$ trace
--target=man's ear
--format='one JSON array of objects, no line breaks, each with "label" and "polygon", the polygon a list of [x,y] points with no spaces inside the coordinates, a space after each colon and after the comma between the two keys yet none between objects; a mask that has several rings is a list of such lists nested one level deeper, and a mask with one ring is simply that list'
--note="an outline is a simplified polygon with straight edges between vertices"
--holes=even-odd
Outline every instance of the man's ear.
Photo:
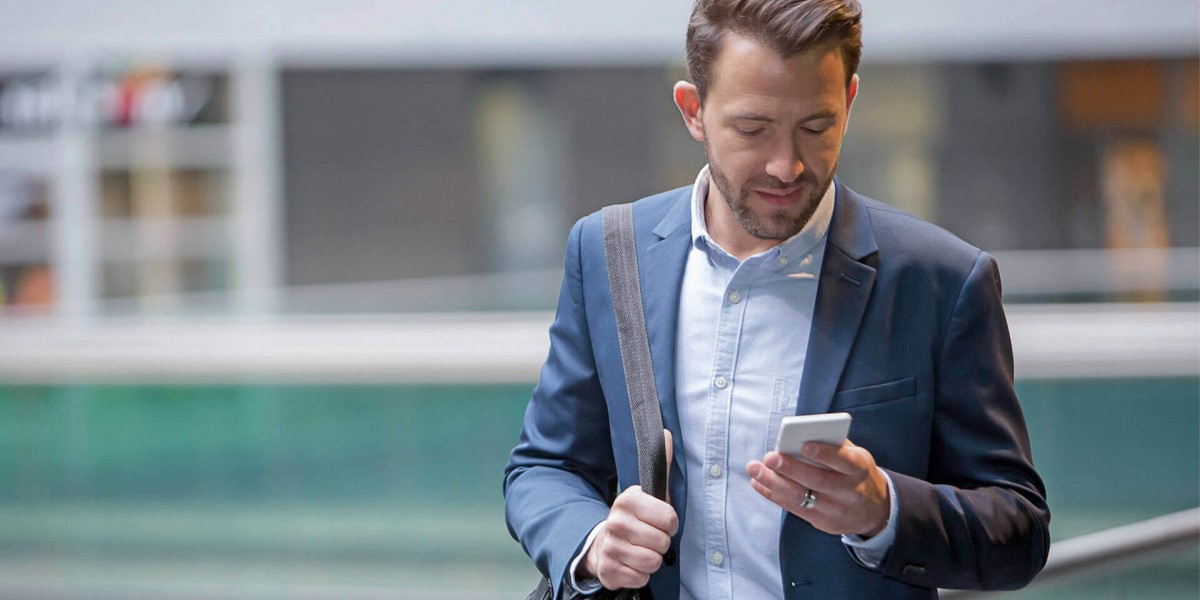
[{"label": "man's ear", "polygon": [[859,91],[859,75],[853,75],[847,88],[846,107],[846,119],[843,128],[843,136],[845,135],[848,129],[852,105]]},{"label": "man's ear", "polygon": [[705,134],[702,119],[702,108],[698,90],[694,84],[684,81],[678,81],[673,88],[673,96],[675,103],[680,111],[689,132],[695,140],[703,142],[705,138]]}]

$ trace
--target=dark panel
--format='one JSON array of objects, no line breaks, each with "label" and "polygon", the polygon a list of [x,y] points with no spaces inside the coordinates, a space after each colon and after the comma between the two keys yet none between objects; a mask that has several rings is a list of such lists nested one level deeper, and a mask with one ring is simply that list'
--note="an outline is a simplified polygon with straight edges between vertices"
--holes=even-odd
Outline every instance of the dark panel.
[{"label": "dark panel", "polygon": [[945,141],[939,153],[937,222],[971,243],[988,250],[1070,247],[1069,240],[1064,239],[1064,200],[1060,195],[1059,135],[1055,112],[1053,69],[1047,64],[973,64],[945,66]]},{"label": "dark panel", "polygon": [[[592,68],[559,72],[552,81],[547,94],[563,113],[569,130],[570,163],[573,169],[568,182],[571,193],[564,213],[570,222],[607,204],[627,202],[662,191],[657,188],[661,138],[665,129],[663,121],[671,118],[671,84],[662,68]],[[695,165],[696,172],[703,166],[702,157]]]},{"label": "dark panel", "polygon": [[457,71],[286,71],[283,76],[284,175],[287,272],[288,285],[389,280],[425,276],[461,274],[480,271],[478,200],[473,135],[473,109],[469,73]]}]

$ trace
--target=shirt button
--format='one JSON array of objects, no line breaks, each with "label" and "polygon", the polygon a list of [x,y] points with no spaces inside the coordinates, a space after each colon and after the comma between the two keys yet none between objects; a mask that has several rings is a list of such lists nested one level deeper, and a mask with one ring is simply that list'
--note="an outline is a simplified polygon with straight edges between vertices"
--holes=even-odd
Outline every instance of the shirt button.
[{"label": "shirt button", "polygon": [[710,558],[711,563],[716,566],[720,566],[723,562],[723,555],[719,552],[713,552]]},{"label": "shirt button", "polygon": [[730,303],[735,304],[739,303],[741,298],[740,294],[737,290],[733,290],[733,291],[729,293],[728,298]]},{"label": "shirt button", "polygon": [[721,467],[715,464],[710,466],[709,473],[711,477],[716,478],[720,477],[722,472]]},{"label": "shirt button", "polygon": [[728,381],[723,377],[717,377],[714,381],[715,386],[719,389],[724,389],[728,386]]},{"label": "shirt button", "polygon": [[777,264],[780,266],[785,266],[788,262],[788,258],[785,256],[780,256],[777,260]]}]

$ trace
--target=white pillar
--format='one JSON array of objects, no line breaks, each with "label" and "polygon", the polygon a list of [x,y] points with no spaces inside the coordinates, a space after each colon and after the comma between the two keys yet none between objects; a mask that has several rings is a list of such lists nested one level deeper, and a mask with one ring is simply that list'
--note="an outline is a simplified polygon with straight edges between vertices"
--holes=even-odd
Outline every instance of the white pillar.
[{"label": "white pillar", "polygon": [[233,243],[233,302],[235,311],[242,314],[267,314],[277,311],[283,270],[282,218],[280,183],[279,123],[281,110],[278,67],[265,53],[245,51],[235,62],[231,76],[233,151],[233,193],[231,230]]},{"label": "white pillar", "polygon": [[95,125],[91,120],[83,118],[81,84],[87,77],[86,62],[80,59],[65,60],[58,71],[63,103],[61,124],[56,137],[57,152],[59,159],[52,178],[50,207],[51,243],[50,253],[56,296],[56,312],[62,319],[70,321],[89,320],[97,311],[98,284],[96,275],[99,261],[99,246],[97,242],[97,199],[96,162],[92,145]]}]

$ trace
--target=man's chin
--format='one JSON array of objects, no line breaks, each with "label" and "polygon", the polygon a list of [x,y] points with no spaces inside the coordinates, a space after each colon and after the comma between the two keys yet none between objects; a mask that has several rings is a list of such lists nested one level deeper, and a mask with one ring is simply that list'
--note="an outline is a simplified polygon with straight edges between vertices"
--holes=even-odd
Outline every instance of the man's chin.
[{"label": "man's chin", "polygon": [[748,219],[744,218],[739,220],[743,228],[754,237],[766,240],[782,241],[792,237],[802,229],[805,223],[798,217],[790,215],[774,215],[770,217],[756,214]]}]

